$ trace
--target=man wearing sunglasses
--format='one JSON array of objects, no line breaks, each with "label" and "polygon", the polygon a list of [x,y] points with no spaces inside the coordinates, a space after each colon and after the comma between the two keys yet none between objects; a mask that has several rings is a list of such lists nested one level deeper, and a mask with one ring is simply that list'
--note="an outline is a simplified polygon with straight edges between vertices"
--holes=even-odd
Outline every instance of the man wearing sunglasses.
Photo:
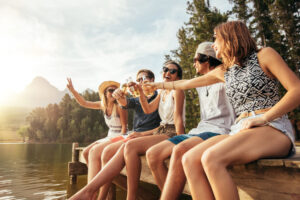
[{"label": "man wearing sunglasses", "polygon": [[[197,90],[199,97],[201,120],[196,128],[192,129],[188,134],[180,135],[175,136],[152,147],[146,152],[147,161],[153,174],[157,184],[162,191],[161,199],[177,199],[184,187],[185,181],[185,177],[182,165],[182,157],[184,153],[205,140],[220,134],[226,134],[230,132],[230,128],[234,121],[234,113],[225,93],[225,88],[223,83],[219,83],[210,86],[200,87]],[[198,47],[195,54],[193,67],[196,69],[197,74],[202,75],[208,73],[216,67],[223,63],[216,58],[215,52],[211,46],[214,43],[208,42],[202,42]],[[171,156],[168,172],[163,161]]]},{"label": "man wearing sunglasses", "polygon": [[[123,153],[124,149],[124,142],[129,139],[148,135],[152,134],[154,130],[155,130],[159,127],[161,119],[160,118],[157,110],[149,114],[145,114],[143,110],[139,101],[139,97],[133,98],[127,98],[124,93],[121,89],[113,90],[108,90],[108,92],[113,92],[112,95],[117,101],[120,106],[125,109],[134,109],[133,132],[129,134],[126,138],[121,136],[110,139],[113,143],[107,146],[103,151],[101,158],[101,162],[102,166],[105,166],[110,160],[110,165],[115,167],[103,167],[101,171],[99,171],[92,181],[86,186],[76,194],[78,196],[74,198],[81,196],[90,196],[91,194],[86,191],[91,191],[91,188],[98,190],[100,186],[101,187],[98,199],[106,199],[107,194],[110,186],[111,179],[117,175],[118,175],[124,166],[124,157]],[[145,69],[141,69],[137,74],[136,81],[140,83],[147,82],[154,82],[155,77],[152,71]],[[156,90],[153,95],[148,97],[148,102],[153,101],[158,94]]]},{"label": "man wearing sunglasses", "polygon": [[[154,112],[150,114],[146,114],[144,113],[140,103],[138,97],[134,98],[126,98],[125,94],[124,93],[121,89],[118,89],[114,91],[113,96],[117,101],[122,108],[127,109],[132,109],[136,112],[134,113],[133,126],[133,133],[129,134],[129,138],[132,138],[140,136],[147,135],[148,133],[144,133],[145,131],[149,131],[156,128],[160,125],[160,121],[161,121],[157,110]],[[150,82],[154,82],[155,76],[154,78],[154,74],[151,70],[143,69],[138,71],[136,79],[136,82],[141,83],[146,82],[144,81]],[[158,95],[157,91],[155,91],[153,95],[149,97],[148,98],[148,102],[150,102]]]}]

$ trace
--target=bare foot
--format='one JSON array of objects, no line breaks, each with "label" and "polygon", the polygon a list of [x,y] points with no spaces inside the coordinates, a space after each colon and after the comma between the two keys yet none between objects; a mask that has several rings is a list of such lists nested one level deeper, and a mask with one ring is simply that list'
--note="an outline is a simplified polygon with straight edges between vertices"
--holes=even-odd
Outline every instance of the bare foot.
[{"label": "bare foot", "polygon": [[91,200],[93,197],[93,192],[90,191],[85,187],[83,188],[71,197],[70,196],[69,200]]}]

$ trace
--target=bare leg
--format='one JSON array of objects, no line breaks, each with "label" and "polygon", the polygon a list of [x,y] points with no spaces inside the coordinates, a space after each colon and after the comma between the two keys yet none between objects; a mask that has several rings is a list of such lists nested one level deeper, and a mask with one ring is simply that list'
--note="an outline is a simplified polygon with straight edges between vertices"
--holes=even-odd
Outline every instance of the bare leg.
[{"label": "bare leg", "polygon": [[84,148],[82,153],[88,167],[89,158],[88,160],[89,154],[89,152],[92,147],[97,144],[99,143],[96,142],[94,142],[92,143],[86,147]]},{"label": "bare leg", "polygon": [[173,148],[176,145],[171,142],[167,140],[165,140],[153,146],[146,151],[146,154],[147,162],[154,178],[156,182],[156,183],[160,189],[162,191],[167,175],[168,169],[164,162],[171,155]]},{"label": "bare leg", "polygon": [[73,196],[69,199],[72,200],[87,200],[92,199],[93,196],[96,191],[107,182],[111,182],[114,177],[118,175],[123,168],[125,164],[124,159],[124,152],[123,154],[124,149],[124,145],[122,145],[118,151],[113,157],[91,181],[83,188]]},{"label": "bare leg", "polygon": [[138,185],[141,171],[141,161],[139,157],[141,155],[145,154],[148,148],[168,138],[168,136],[164,135],[150,135],[152,136],[147,136],[134,139],[128,141],[125,145],[124,155],[126,164],[127,178],[127,200],[136,200],[136,194],[138,189]]},{"label": "bare leg", "polygon": [[88,171],[88,184],[94,176],[101,170],[101,155],[104,148],[108,145],[112,143],[111,141],[105,141],[102,143],[95,144],[94,147],[93,145],[89,152],[89,156]]},{"label": "bare leg", "polygon": [[182,192],[184,188],[186,180],[181,161],[184,154],[187,151],[203,141],[200,137],[192,137],[182,142],[174,147],[173,150],[169,166],[169,169],[164,187],[162,192],[161,199],[168,199],[172,200],[174,199],[178,199]]},{"label": "bare leg", "polygon": [[245,130],[235,135],[231,136],[211,147],[204,152],[201,160],[206,174],[211,186],[216,199],[239,199],[239,198],[236,186],[227,170],[227,166],[234,164],[243,164],[265,157],[279,157],[287,155],[291,146],[291,142],[289,138],[279,131],[269,126],[259,127]]},{"label": "bare leg", "polygon": [[[103,168],[116,153],[120,147],[123,143],[123,141],[119,141],[109,145],[103,150],[101,162],[103,162],[102,163]],[[100,188],[100,194],[99,192],[98,200],[102,200],[106,199],[109,189],[112,183],[110,181],[106,183]]]},{"label": "bare leg", "polygon": [[219,135],[221,136],[216,136],[207,140],[204,141],[191,149],[184,154],[182,158],[182,164],[188,183],[193,199],[202,199],[209,200],[214,199],[214,196],[212,190],[208,181],[201,163],[201,157],[204,151],[208,148],[220,141],[225,139],[229,135]]}]

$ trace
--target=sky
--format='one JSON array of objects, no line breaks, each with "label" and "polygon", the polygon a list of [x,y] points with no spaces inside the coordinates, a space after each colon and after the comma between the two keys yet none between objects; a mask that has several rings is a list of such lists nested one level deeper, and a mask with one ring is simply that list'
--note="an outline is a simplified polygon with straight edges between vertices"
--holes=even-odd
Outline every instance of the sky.
[{"label": "sky", "polygon": [[[134,79],[137,71],[143,68],[151,69],[155,73],[157,81],[161,80],[161,70],[164,60],[164,55],[170,54],[170,51],[178,48],[177,31],[190,17],[186,14],[187,0],[153,0],[149,1],[143,0],[55,0],[48,1],[38,0],[0,0],[0,104],[13,94],[21,92],[35,77],[41,76],[48,80],[52,85],[61,90],[66,89],[67,77],[72,78],[75,89],[81,92],[88,88],[96,91],[99,84],[106,80],[113,80],[124,83],[126,78],[130,77]],[[211,6],[215,6],[223,12],[231,8],[227,0],[210,0]]]}]

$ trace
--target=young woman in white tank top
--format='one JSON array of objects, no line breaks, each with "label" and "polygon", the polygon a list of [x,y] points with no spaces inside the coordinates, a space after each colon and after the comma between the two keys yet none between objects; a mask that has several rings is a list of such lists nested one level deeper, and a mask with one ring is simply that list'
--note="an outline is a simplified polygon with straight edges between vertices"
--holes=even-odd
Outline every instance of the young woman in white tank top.
[{"label": "young woman in white tank top", "polygon": [[101,168],[101,154],[104,148],[113,142],[108,138],[111,138],[122,134],[126,134],[127,130],[127,111],[120,108],[117,104],[115,100],[112,96],[112,93],[121,85],[119,83],[112,81],[103,81],[98,88],[98,92],[101,100],[96,102],[86,101],[74,88],[72,82],[70,78],[67,79],[68,83],[67,86],[68,88],[75,98],[78,104],[86,108],[102,110],[104,115],[105,121],[109,128],[108,132],[107,137],[101,139],[94,142],[85,148],[83,152],[83,155],[87,163],[88,169],[88,182],[94,177]]}]

